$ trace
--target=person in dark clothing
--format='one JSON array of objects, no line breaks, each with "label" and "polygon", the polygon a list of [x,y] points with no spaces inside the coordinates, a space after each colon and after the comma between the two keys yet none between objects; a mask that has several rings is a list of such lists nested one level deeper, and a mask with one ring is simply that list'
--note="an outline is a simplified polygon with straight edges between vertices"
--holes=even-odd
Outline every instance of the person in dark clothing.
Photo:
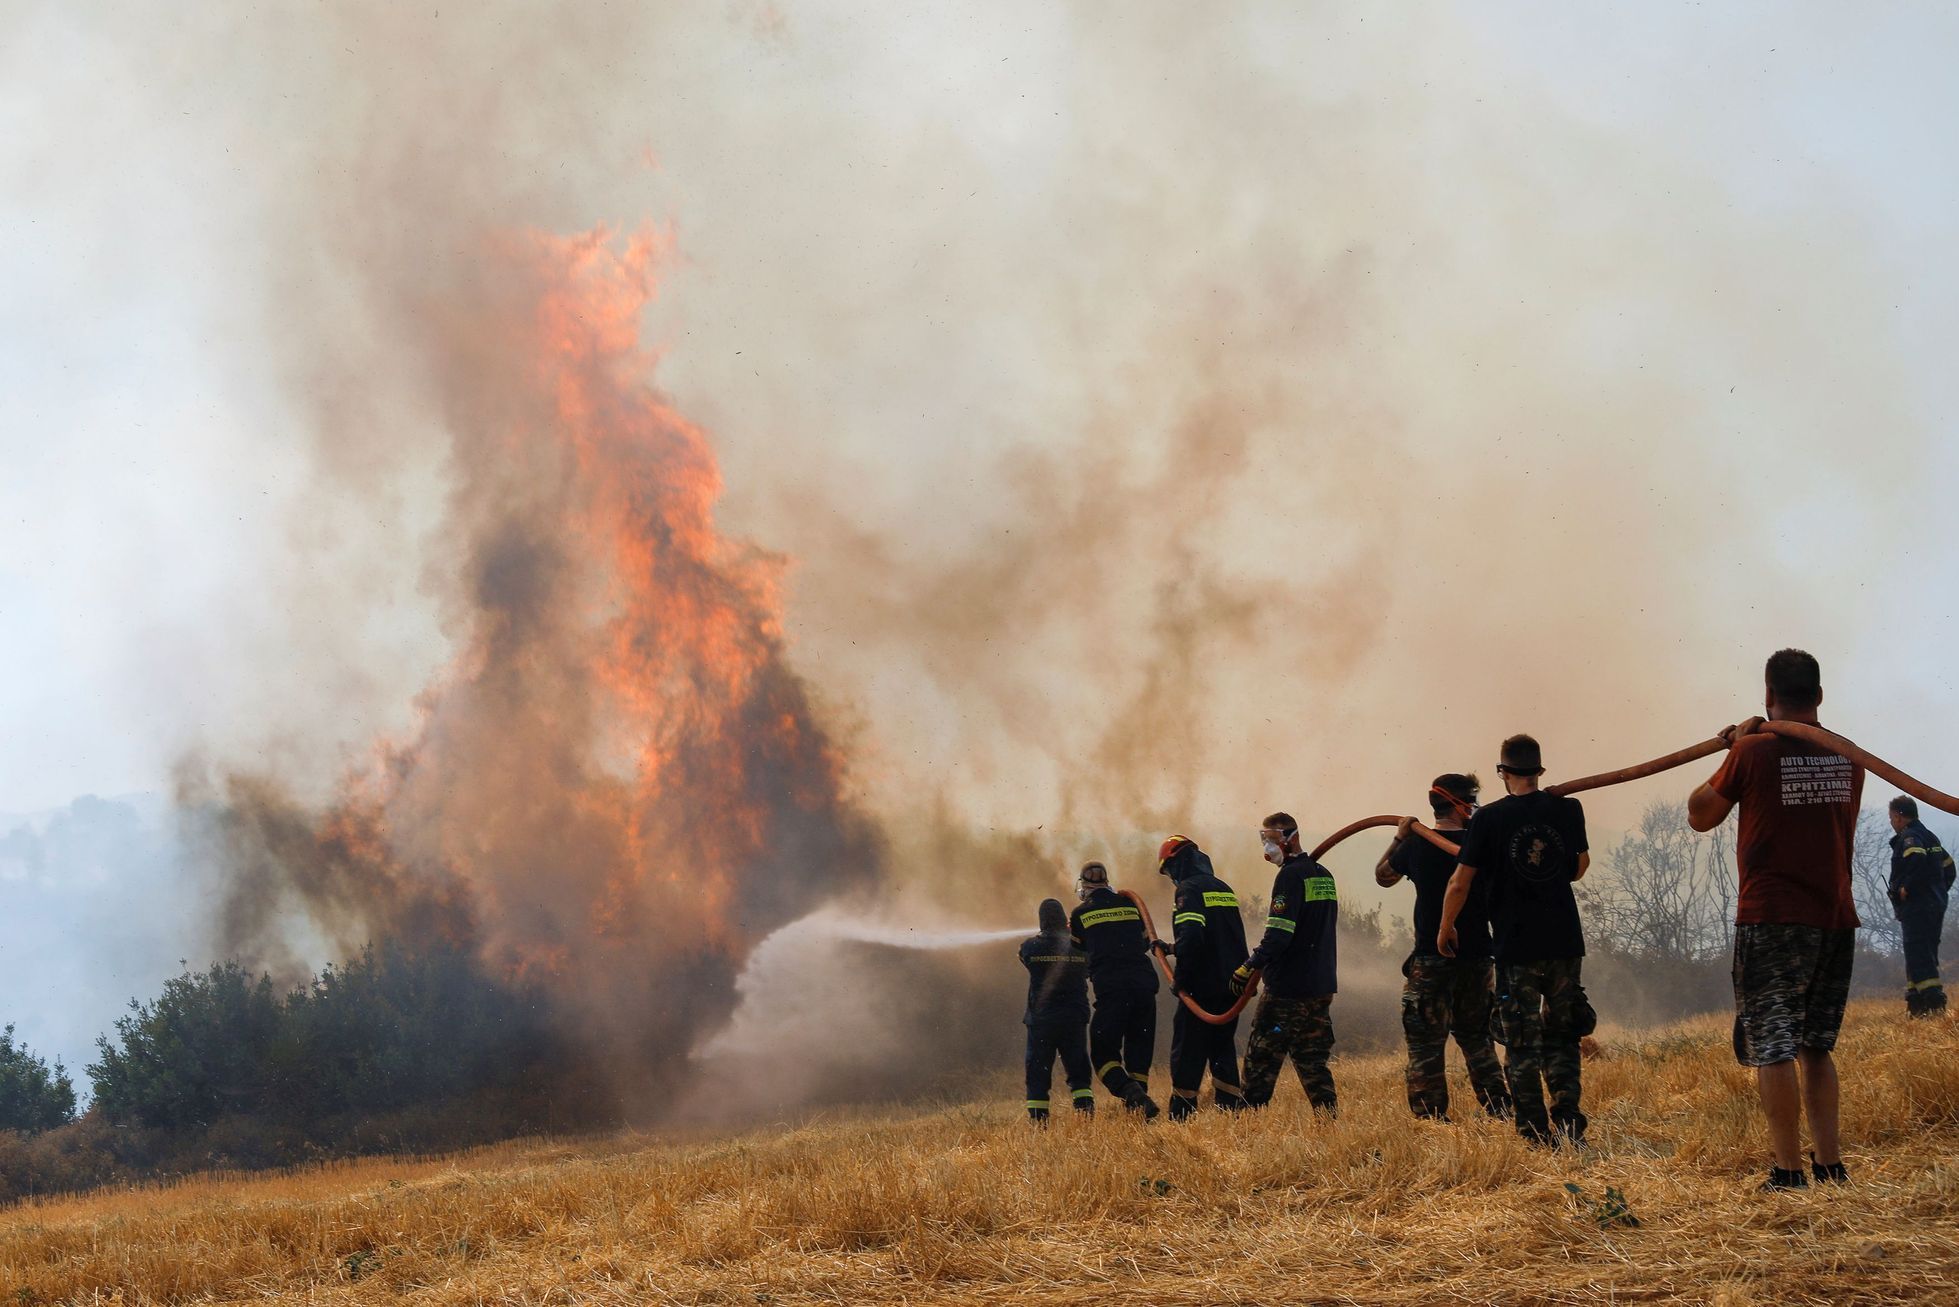
[{"label": "person in dark clothing", "polygon": [[1259,1108],[1270,1101],[1285,1059],[1290,1056],[1307,1098],[1314,1110],[1337,1113],[1337,1095],[1328,1062],[1334,1038],[1329,1006],[1337,989],[1337,889],[1330,871],[1302,851],[1296,820],[1282,811],[1266,817],[1259,833],[1266,861],[1278,866],[1261,943],[1231,975],[1232,994],[1242,994],[1254,971],[1260,972],[1263,993],[1254,1017],[1245,1058],[1245,1101]]},{"label": "person in dark clothing", "polygon": [[[1173,988],[1213,1013],[1228,1010],[1234,999],[1230,986],[1232,974],[1247,956],[1243,924],[1235,892],[1214,874],[1209,856],[1185,836],[1171,836],[1159,848],[1159,871],[1175,882],[1173,951],[1176,961]],[[1180,1004],[1172,1021],[1170,1117],[1176,1121],[1193,1115],[1205,1070],[1210,1069],[1217,1106],[1231,1111],[1246,1106],[1240,1083],[1236,1041],[1237,1019],[1223,1025],[1204,1022]]]},{"label": "person in dark clothing", "polygon": [[1444,896],[1436,946],[1439,956],[1455,959],[1462,945],[1461,920],[1478,876],[1487,874],[1497,995],[1508,1045],[1507,1078],[1518,1132],[1533,1143],[1582,1145],[1588,1120],[1582,1111],[1580,1041],[1597,1023],[1580,982],[1584,942],[1572,885],[1586,873],[1590,861],[1582,806],[1576,799],[1549,795],[1540,790],[1541,749],[1532,736],[1518,735],[1503,741],[1498,769],[1508,794],[1473,814],[1465,830],[1457,865]]},{"label": "person in dark clothing", "polygon": [[[1376,883],[1388,888],[1407,878],[1415,888],[1413,948],[1403,967],[1402,1022],[1408,1048],[1406,1083],[1409,1106],[1416,1116],[1447,1120],[1449,1097],[1446,1073],[1446,1044],[1452,1034],[1464,1060],[1474,1092],[1486,1115],[1508,1117],[1511,1098],[1491,1041],[1490,1027],[1494,997],[1492,947],[1488,916],[1489,877],[1477,879],[1457,920],[1457,956],[1448,959],[1436,952],[1443,900],[1458,859],[1411,832],[1412,819],[1405,819],[1376,866]],[[1480,785],[1474,775],[1451,773],[1435,778],[1428,795],[1435,829],[1456,841],[1475,810]]]},{"label": "person in dark clothing", "polygon": [[1147,1095],[1147,1083],[1153,1059],[1158,978],[1140,908],[1110,887],[1106,866],[1097,860],[1082,866],[1076,883],[1080,904],[1069,917],[1072,942],[1086,953],[1088,978],[1093,988],[1094,1006],[1088,1032],[1090,1060],[1105,1087],[1127,1107],[1152,1120],[1159,1112],[1158,1104]]},{"label": "person in dark clothing", "polygon": [[1042,1125],[1049,1119],[1049,1097],[1054,1059],[1059,1055],[1075,1109],[1087,1115],[1095,1109],[1085,1030],[1089,1016],[1086,957],[1069,937],[1067,915],[1060,901],[1048,898],[1039,905],[1040,933],[1022,942],[1018,955],[1029,976],[1028,1004],[1023,1020],[1027,1027],[1026,1076],[1026,1107],[1031,1120]]},{"label": "person in dark clothing", "polygon": [[1939,969],[1938,951],[1955,870],[1953,857],[1945,851],[1935,835],[1919,821],[1916,801],[1903,794],[1890,800],[1889,817],[1895,833],[1890,843],[1893,852],[1888,894],[1902,929],[1907,984],[1906,991],[1907,1012],[1913,1016],[1931,1016],[1944,1011],[1947,1005]]}]

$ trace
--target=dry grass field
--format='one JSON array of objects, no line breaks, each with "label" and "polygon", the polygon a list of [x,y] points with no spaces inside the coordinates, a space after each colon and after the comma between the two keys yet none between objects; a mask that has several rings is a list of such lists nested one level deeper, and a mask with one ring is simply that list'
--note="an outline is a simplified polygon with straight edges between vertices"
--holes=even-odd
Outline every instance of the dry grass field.
[{"label": "dry grass field", "polygon": [[[1345,1112],[1337,1124],[1311,1119],[1291,1081],[1265,1114],[1145,1126],[1114,1113],[1031,1132],[1005,1084],[1002,1101],[680,1143],[633,1135],[570,1144],[525,1142],[434,1160],[373,1160],[270,1176],[203,1178],[162,1189],[112,1192],[27,1204],[0,1213],[0,1303],[300,1302],[319,1303],[1179,1303],[1705,1302],[1736,1305],[1959,1302],[1959,1028],[1948,1022],[1908,1025],[1891,1003],[1855,1007],[1841,1050],[1850,1188],[1771,1197],[1753,1191],[1766,1162],[1747,1077],[1731,1061],[1720,1019],[1613,1039],[1586,1071],[1595,1146],[1583,1156],[1528,1151],[1500,1125],[1415,1123],[1404,1108],[1396,1058],[1362,1057],[1336,1063]],[[1621,1222],[1605,1190],[1619,1192],[1638,1225]]]}]

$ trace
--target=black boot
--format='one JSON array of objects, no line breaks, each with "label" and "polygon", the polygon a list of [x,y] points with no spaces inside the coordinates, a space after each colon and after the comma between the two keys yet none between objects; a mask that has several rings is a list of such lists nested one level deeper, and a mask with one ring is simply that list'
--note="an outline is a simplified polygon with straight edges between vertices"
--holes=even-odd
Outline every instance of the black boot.
[{"label": "black boot", "polygon": [[1196,1097],[1173,1093],[1168,1110],[1169,1119],[1174,1122],[1187,1120],[1196,1113]]},{"label": "black boot", "polygon": [[1802,1190],[1808,1188],[1808,1179],[1800,1169],[1786,1170],[1772,1166],[1769,1177],[1760,1184],[1759,1191],[1767,1193],[1792,1190]]},{"label": "black boot", "polygon": [[1816,1161],[1813,1151],[1810,1155],[1811,1163],[1811,1176],[1817,1184],[1848,1184],[1847,1168],[1841,1160],[1827,1165]]},{"label": "black boot", "polygon": [[1132,1079],[1124,1088],[1121,1097],[1126,1109],[1132,1111],[1140,1111],[1146,1121],[1152,1120],[1160,1114],[1160,1108],[1147,1094],[1143,1084]]}]

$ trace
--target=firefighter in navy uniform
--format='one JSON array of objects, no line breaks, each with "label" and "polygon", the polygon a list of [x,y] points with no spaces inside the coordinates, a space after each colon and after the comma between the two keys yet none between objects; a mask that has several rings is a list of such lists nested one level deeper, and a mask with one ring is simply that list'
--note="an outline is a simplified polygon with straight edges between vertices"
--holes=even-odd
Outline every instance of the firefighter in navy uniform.
[{"label": "firefighter in navy uniform", "polygon": [[1908,1013],[1913,1016],[1932,1016],[1944,1011],[1947,1005],[1939,969],[1940,938],[1955,873],[1953,857],[1944,850],[1936,836],[1919,821],[1916,801],[1902,794],[1890,800],[1889,815],[1893,830],[1889,895],[1895,915],[1901,923],[1907,983],[1906,998]]},{"label": "firefighter in navy uniform", "polygon": [[[1176,960],[1174,988],[1211,1012],[1223,1012],[1232,1005],[1231,977],[1248,955],[1237,898],[1229,886],[1214,874],[1210,858],[1185,836],[1170,836],[1159,849],[1160,871],[1175,882],[1174,945],[1169,946]],[[1236,1042],[1237,1018],[1222,1026],[1202,1021],[1180,1003],[1172,1023],[1170,1119],[1185,1120],[1194,1113],[1205,1070],[1210,1069],[1217,1106],[1231,1111],[1246,1107],[1239,1075]]]},{"label": "firefighter in navy uniform", "polygon": [[1045,899],[1039,906],[1040,933],[1023,941],[1018,954],[1029,975],[1028,1003],[1023,1023],[1027,1026],[1026,1079],[1026,1107],[1033,1123],[1045,1124],[1049,1116],[1049,1097],[1054,1059],[1059,1055],[1075,1109],[1087,1115],[1094,1111],[1094,1097],[1085,1033],[1089,1013],[1086,957],[1069,936],[1067,914],[1059,900]]},{"label": "firefighter in navy uniform", "polygon": [[1336,1093],[1328,1062],[1334,1038],[1329,1008],[1337,986],[1337,893],[1332,873],[1301,850],[1296,820],[1282,812],[1267,816],[1259,833],[1266,860],[1279,866],[1271,894],[1270,910],[1260,944],[1230,977],[1232,994],[1242,994],[1254,971],[1260,971],[1264,991],[1254,1017],[1244,1063],[1244,1094],[1248,1104],[1259,1108],[1270,1101],[1286,1057],[1290,1057],[1312,1108],[1332,1114],[1337,1111]]},{"label": "firefighter in navy uniform", "polygon": [[1150,942],[1139,907],[1110,887],[1105,865],[1092,860],[1082,866],[1076,883],[1080,904],[1069,917],[1072,941],[1087,954],[1087,973],[1095,998],[1088,1038],[1091,1063],[1105,1087],[1127,1107],[1153,1120],[1160,1110],[1147,1093],[1147,1083],[1153,1059],[1158,981],[1151,955]]}]

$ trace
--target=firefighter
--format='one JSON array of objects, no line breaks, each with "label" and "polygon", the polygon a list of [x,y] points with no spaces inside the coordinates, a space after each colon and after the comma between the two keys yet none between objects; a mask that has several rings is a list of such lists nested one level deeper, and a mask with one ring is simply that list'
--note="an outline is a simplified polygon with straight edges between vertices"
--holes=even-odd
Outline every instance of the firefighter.
[{"label": "firefighter", "polygon": [[1917,803],[1902,794],[1889,801],[1889,818],[1895,833],[1890,842],[1892,853],[1889,893],[1895,915],[1901,923],[1906,971],[1907,1012],[1913,1016],[1932,1016],[1946,1009],[1946,998],[1939,972],[1938,954],[1944,918],[1955,873],[1954,860],[1918,818]]},{"label": "firefighter", "polygon": [[1075,1110],[1086,1115],[1094,1111],[1094,1096],[1084,1030],[1089,1016],[1086,957],[1069,936],[1067,915],[1060,901],[1048,898],[1039,905],[1040,933],[1023,941],[1018,955],[1029,976],[1028,1002],[1023,1024],[1027,1025],[1026,1080],[1026,1108],[1033,1123],[1043,1126],[1049,1118],[1051,1080],[1054,1060],[1059,1055]]},{"label": "firefighter", "polygon": [[1146,1091],[1153,1058],[1158,981],[1151,955],[1151,944],[1139,907],[1110,887],[1106,866],[1097,860],[1083,864],[1077,879],[1078,905],[1068,921],[1074,944],[1085,952],[1087,975],[1093,988],[1094,1004],[1088,1035],[1090,1060],[1105,1087],[1131,1111],[1140,1111],[1146,1120],[1156,1118],[1160,1109]]},{"label": "firefighter", "polygon": [[1230,977],[1231,993],[1242,994],[1255,970],[1261,972],[1264,991],[1254,1018],[1244,1063],[1245,1100],[1252,1107],[1269,1103],[1285,1059],[1290,1056],[1307,1098],[1316,1112],[1337,1113],[1335,1085],[1327,1064],[1334,1039],[1329,1007],[1337,987],[1337,890],[1331,873],[1301,849],[1297,825],[1290,815],[1280,811],[1265,818],[1259,833],[1266,861],[1277,866],[1264,933],[1258,946]]},{"label": "firefighter", "polygon": [[[1491,1041],[1494,999],[1491,933],[1488,918],[1489,877],[1476,880],[1457,922],[1457,957],[1444,959],[1436,950],[1443,901],[1457,859],[1423,838],[1411,836],[1412,819],[1404,819],[1376,867],[1377,884],[1390,888],[1406,878],[1415,886],[1413,951],[1403,965],[1402,1022],[1407,1045],[1406,1091],[1410,1109],[1419,1117],[1448,1120],[1449,1096],[1446,1074],[1446,1044],[1452,1033],[1464,1060],[1475,1095],[1487,1115],[1500,1118],[1509,1116],[1509,1093]],[[1437,776],[1427,795],[1435,829],[1457,842],[1477,806],[1479,784],[1475,775],[1454,773]]]},{"label": "firefighter", "polygon": [[[1247,956],[1243,924],[1235,893],[1214,874],[1209,857],[1189,838],[1173,834],[1159,848],[1159,871],[1175,882],[1174,945],[1154,944],[1175,954],[1174,989],[1212,1012],[1223,1012],[1232,1005],[1231,977]],[[1221,1109],[1238,1110],[1246,1106],[1240,1082],[1236,1043],[1237,1018],[1221,1025],[1204,1022],[1180,1004],[1172,1022],[1170,1119],[1183,1120],[1194,1114],[1205,1070],[1210,1069],[1216,1103]]]}]

